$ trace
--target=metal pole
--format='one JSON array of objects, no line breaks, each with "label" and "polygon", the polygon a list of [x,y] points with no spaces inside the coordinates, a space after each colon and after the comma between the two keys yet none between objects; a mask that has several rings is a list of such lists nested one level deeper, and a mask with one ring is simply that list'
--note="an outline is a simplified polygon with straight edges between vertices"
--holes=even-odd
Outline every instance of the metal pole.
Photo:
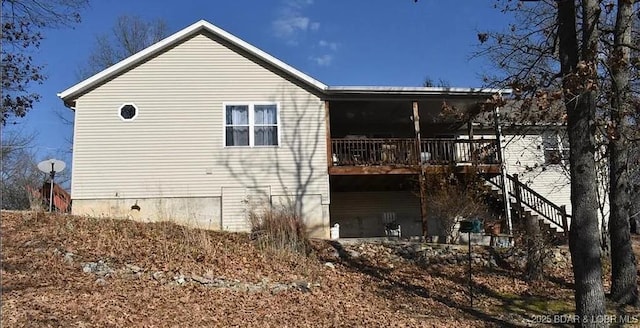
[{"label": "metal pole", "polygon": [[49,206],[49,210],[50,214],[52,212],[53,198],[53,194],[54,182],[53,182],[55,174],[54,165],[53,161],[51,164],[50,181],[50,189]]},{"label": "metal pole", "polygon": [[468,273],[469,287],[470,301],[470,305],[473,309],[473,296],[472,275],[472,268],[471,247],[471,240],[470,236],[471,232],[468,232],[468,267],[469,271]]}]

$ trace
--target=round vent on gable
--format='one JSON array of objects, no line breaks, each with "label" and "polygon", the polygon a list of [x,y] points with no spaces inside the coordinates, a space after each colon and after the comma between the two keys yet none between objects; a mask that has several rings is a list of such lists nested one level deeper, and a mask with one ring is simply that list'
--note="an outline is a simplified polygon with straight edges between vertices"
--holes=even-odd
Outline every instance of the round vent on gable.
[{"label": "round vent on gable", "polygon": [[138,112],[138,110],[135,104],[130,103],[128,104],[124,104],[120,107],[119,111],[119,115],[123,120],[127,121],[132,120],[137,116]]}]

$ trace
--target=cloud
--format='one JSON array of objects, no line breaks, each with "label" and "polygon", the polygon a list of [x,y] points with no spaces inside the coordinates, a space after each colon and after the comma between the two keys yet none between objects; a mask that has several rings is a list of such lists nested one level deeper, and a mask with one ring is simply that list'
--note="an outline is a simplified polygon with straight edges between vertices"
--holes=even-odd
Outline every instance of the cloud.
[{"label": "cloud", "polygon": [[281,18],[276,20],[272,23],[274,30],[276,36],[284,39],[288,39],[292,38],[296,36],[297,32],[302,31],[306,31],[309,26],[310,20],[308,17],[300,16],[291,16],[293,17]]},{"label": "cloud", "polygon": [[298,39],[301,38],[302,34],[309,31],[318,31],[320,28],[320,23],[311,20],[311,18],[303,14],[303,9],[309,5],[313,4],[313,0],[288,0],[284,2],[284,6],[280,8],[278,16],[272,23],[272,29],[275,36],[286,41],[288,43],[294,45],[298,45]]},{"label": "cloud", "polygon": [[321,23],[313,20],[307,13],[309,8],[314,2],[314,0],[281,0],[281,5],[277,10],[277,14],[275,18],[271,23],[273,35],[287,44],[293,46],[299,46],[310,52],[309,60],[317,66],[330,66],[334,59],[334,55],[338,48],[338,43],[325,40],[320,40],[316,39],[320,36]]},{"label": "cloud", "polygon": [[301,9],[312,4],[313,4],[314,1],[312,0],[286,0],[284,2],[287,7]]},{"label": "cloud", "polygon": [[318,56],[314,56],[310,57],[310,61],[311,60],[319,66],[328,66],[332,63],[333,57],[332,55],[328,54],[323,54],[325,55]]},{"label": "cloud", "polygon": [[327,48],[333,51],[336,51],[338,47],[338,44],[335,42],[331,42],[324,40],[320,40],[318,43],[319,46],[323,48]]}]

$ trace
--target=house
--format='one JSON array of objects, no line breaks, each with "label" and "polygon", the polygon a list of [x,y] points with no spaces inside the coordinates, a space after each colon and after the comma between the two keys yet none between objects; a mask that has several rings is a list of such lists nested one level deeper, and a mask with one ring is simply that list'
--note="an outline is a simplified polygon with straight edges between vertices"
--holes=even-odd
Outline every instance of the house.
[{"label": "house", "polygon": [[[403,236],[422,235],[426,216],[428,195],[416,191],[414,181],[423,183],[427,175],[452,169],[458,174],[484,174],[489,180],[510,171],[517,172],[544,159],[545,152],[552,153],[552,145],[542,147],[539,133],[501,146],[494,128],[474,131],[474,121],[442,116],[443,103],[465,114],[496,111],[494,97],[505,90],[489,89],[406,87],[338,87],[326,85],[206,21],[199,21],[150,47],[57,94],[75,112],[73,166],[71,192],[73,214],[124,217],[150,221],[171,220],[198,227],[234,231],[248,231],[247,210],[267,205],[293,203],[304,218],[313,236],[327,238],[334,222],[341,224],[341,235],[355,237],[385,234],[385,225],[392,221],[401,225]],[[522,159],[522,143],[539,143]],[[542,186],[542,194],[551,197],[559,193]],[[544,179],[553,180],[556,176],[547,172]]]}]

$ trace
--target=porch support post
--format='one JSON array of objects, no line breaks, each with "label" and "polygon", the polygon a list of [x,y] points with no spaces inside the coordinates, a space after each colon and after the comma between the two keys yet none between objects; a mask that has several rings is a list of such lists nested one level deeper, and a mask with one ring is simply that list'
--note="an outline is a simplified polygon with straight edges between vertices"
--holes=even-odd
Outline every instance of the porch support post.
[{"label": "porch support post", "polygon": [[419,178],[420,200],[420,208],[422,227],[422,232],[424,240],[426,241],[428,237],[427,207],[426,197],[427,199],[427,187],[425,167],[425,163],[422,163],[421,144],[420,123],[418,101],[413,101],[412,108],[413,106],[413,119],[416,138],[416,162],[420,169],[418,180]]},{"label": "porch support post", "polygon": [[[505,210],[505,214],[506,218],[508,231],[509,235],[513,235],[513,227],[512,220],[510,199],[508,187],[507,178],[506,166],[504,162],[504,157],[502,141],[502,131],[500,121],[500,115],[499,106],[496,106],[494,110],[494,119],[496,138],[496,144],[500,166],[501,177],[502,185],[501,187],[502,191]],[[500,92],[499,96],[502,98],[502,94]]]},{"label": "porch support post", "polygon": [[474,150],[474,145],[473,141],[474,137],[473,122],[470,118],[467,124],[468,138],[470,140],[469,143],[470,158],[472,163],[476,164],[476,158]]},{"label": "porch support post", "polygon": [[324,100],[325,124],[326,144],[327,162],[328,168],[332,167],[333,165],[333,159],[332,148],[330,122],[330,111],[329,100]]}]

